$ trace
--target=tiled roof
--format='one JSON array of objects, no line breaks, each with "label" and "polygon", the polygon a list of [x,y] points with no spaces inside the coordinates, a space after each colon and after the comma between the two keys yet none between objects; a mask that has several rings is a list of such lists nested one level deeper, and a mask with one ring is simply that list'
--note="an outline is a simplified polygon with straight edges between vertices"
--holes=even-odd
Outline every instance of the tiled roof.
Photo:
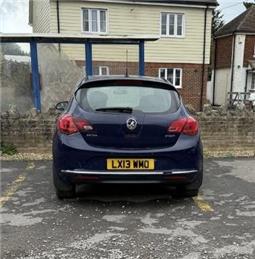
[{"label": "tiled roof", "polygon": [[241,14],[225,25],[216,33],[216,37],[227,35],[231,34],[235,32],[246,33],[255,33],[255,5],[252,5],[251,7]]}]

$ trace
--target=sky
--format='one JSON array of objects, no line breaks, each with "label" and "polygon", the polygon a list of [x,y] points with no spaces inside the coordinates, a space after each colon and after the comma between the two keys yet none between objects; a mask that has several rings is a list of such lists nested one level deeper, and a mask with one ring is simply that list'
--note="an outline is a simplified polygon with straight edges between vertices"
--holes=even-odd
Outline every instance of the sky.
[{"label": "sky", "polygon": [[[7,33],[25,33],[32,32],[32,28],[28,24],[28,6],[29,0],[0,0],[0,32]],[[234,0],[218,0],[220,5],[219,8],[223,11],[225,23],[229,21],[238,15],[246,9],[242,6],[242,1]]]},{"label": "sky", "polygon": [[[245,11],[245,7],[243,5],[243,1],[233,0],[218,0],[219,5],[219,9],[221,9],[223,14],[224,14],[224,18],[225,22],[227,22],[231,20],[237,16],[244,11]],[[249,1],[248,0],[246,1],[251,2],[253,1]]]}]

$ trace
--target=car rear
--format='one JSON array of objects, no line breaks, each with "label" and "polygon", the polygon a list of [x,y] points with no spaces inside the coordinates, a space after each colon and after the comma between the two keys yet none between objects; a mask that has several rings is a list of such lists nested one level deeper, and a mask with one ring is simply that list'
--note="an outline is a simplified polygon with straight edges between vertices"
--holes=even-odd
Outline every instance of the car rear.
[{"label": "car rear", "polygon": [[87,81],[76,90],[67,110],[58,119],[56,132],[53,140],[54,173],[58,180],[69,186],[84,183],[164,183],[177,186],[181,186],[191,190],[198,190],[202,181],[202,148],[198,126],[198,122],[188,114],[176,89],[168,83],[159,80],[135,78],[112,78]]}]

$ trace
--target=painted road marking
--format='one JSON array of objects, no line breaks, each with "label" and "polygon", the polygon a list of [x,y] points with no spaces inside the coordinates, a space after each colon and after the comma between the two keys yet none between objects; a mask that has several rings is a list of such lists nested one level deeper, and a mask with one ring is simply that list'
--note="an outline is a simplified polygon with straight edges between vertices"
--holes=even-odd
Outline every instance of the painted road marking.
[{"label": "painted road marking", "polygon": [[[23,174],[22,174],[18,176],[10,185],[0,198],[0,208],[4,206],[4,205],[15,193],[18,189],[22,183],[26,178],[27,177]],[[33,162],[28,162],[26,166],[26,171],[31,170],[35,168],[35,163]]]},{"label": "painted road marking", "polygon": [[19,176],[13,181],[9,187],[3,194],[4,195],[0,197],[0,208],[2,208],[7,201],[11,198],[18,189],[22,183],[26,178],[25,175],[21,175]]},{"label": "painted road marking", "polygon": [[194,202],[197,206],[202,212],[213,212],[214,210],[210,205],[203,197],[201,194],[198,194],[198,196],[192,198]]}]

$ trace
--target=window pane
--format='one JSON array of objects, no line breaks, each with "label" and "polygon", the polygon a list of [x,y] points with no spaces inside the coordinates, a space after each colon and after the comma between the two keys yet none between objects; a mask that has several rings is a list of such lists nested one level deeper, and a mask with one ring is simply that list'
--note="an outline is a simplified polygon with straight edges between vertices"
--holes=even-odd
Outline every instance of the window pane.
[{"label": "window pane", "polygon": [[160,78],[166,79],[165,78],[165,69],[160,69],[159,72],[160,70],[159,74]]},{"label": "window pane", "polygon": [[161,33],[162,35],[166,35],[167,34],[166,30],[167,32],[167,14],[166,13],[162,13],[161,16]]},{"label": "window pane", "polygon": [[180,78],[176,78],[175,83],[176,88],[177,87],[180,86]]},{"label": "window pane", "polygon": [[182,29],[183,19],[183,15],[179,15],[181,14],[177,15],[177,35],[182,35]]},{"label": "window pane", "polygon": [[86,10],[83,10],[83,30],[85,31],[89,31],[89,22],[88,13],[88,9],[84,9]]},{"label": "window pane", "polygon": [[180,69],[176,69],[175,72],[175,86],[180,86],[181,84],[181,70]]},{"label": "window pane", "polygon": [[97,32],[98,31],[97,26],[97,10],[93,9],[91,10],[92,14],[92,32]]},{"label": "window pane", "polygon": [[107,70],[104,66],[102,69],[101,67],[101,75],[107,75]]},{"label": "window pane", "polygon": [[100,13],[100,31],[102,32],[106,32],[106,11],[101,10]]},{"label": "window pane", "polygon": [[84,87],[79,89],[76,93],[76,97],[79,103],[85,110],[90,109],[94,110],[102,108],[119,107],[130,107],[141,111],[145,113],[152,113],[175,112],[178,107],[178,97],[174,91],[151,87],[145,87],[131,85],[129,86],[116,85],[112,86],[103,86],[101,85],[97,87],[97,86],[89,88]]},{"label": "window pane", "polygon": [[167,69],[167,79],[172,85],[173,83],[173,69]]},{"label": "window pane", "polygon": [[174,14],[170,14],[169,17],[169,35],[174,35],[174,30],[175,16]]}]

